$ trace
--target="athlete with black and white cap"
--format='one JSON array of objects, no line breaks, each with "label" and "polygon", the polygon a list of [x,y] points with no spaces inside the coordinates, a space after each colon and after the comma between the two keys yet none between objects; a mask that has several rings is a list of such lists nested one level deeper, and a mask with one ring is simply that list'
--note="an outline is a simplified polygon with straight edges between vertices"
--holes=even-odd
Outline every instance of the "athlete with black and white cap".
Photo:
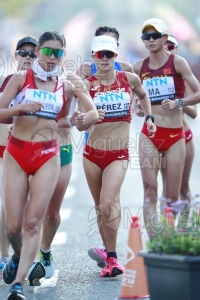
[{"label": "athlete with black and white cap", "polygon": [[[18,41],[16,46],[16,50],[14,54],[15,58],[17,62],[17,70],[26,70],[32,66],[33,62],[36,58],[35,47],[39,45],[37,39],[32,36],[25,36]],[[9,244],[7,237],[5,233],[5,225],[3,205],[3,199],[1,202],[0,229],[0,251],[1,255],[0,266],[0,272],[1,272],[5,264],[8,260]],[[0,125],[0,181],[1,183],[2,163],[3,154],[6,147],[8,136],[8,123],[12,123],[12,119],[6,121],[6,123],[1,122]],[[0,93],[2,93],[13,74],[6,76],[2,76],[0,82]]]}]

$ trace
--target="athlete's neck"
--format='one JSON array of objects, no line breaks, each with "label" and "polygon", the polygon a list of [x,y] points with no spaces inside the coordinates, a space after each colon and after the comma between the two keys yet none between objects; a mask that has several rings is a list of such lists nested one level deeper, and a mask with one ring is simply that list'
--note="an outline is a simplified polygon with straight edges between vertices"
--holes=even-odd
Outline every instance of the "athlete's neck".
[{"label": "athlete's neck", "polygon": [[96,73],[95,76],[99,81],[102,85],[107,86],[109,86],[113,84],[116,80],[116,72],[113,68],[112,70],[106,72],[102,72],[101,70]]}]

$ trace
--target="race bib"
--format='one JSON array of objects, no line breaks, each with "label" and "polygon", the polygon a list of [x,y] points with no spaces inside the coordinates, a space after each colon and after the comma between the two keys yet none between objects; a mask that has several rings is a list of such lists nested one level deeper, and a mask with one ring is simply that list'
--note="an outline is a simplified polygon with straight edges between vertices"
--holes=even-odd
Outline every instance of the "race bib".
[{"label": "race bib", "polygon": [[116,91],[109,91],[105,92],[100,92],[96,93],[94,98],[93,98],[95,106],[96,106],[97,110],[101,109],[105,111],[105,118],[118,118],[123,117],[129,114],[130,100],[130,96],[128,92]]},{"label": "race bib", "polygon": [[157,103],[161,103],[163,100],[168,99],[175,99],[175,89],[174,78],[171,76],[168,76],[164,77],[160,77],[145,79],[143,80],[143,84],[142,84],[149,97],[152,104]]},{"label": "race bib", "polygon": [[[26,89],[24,94],[21,98],[21,101],[19,95],[18,96],[15,100],[15,104],[20,103],[29,103],[37,101],[38,102],[42,103],[42,107],[40,111],[39,111],[30,115],[35,115],[41,117],[47,118],[56,119],[57,116],[62,107],[63,103],[62,93],[62,89],[61,89],[56,93],[52,93],[48,91],[46,91],[35,89]],[[30,113],[25,113],[28,114]]]}]

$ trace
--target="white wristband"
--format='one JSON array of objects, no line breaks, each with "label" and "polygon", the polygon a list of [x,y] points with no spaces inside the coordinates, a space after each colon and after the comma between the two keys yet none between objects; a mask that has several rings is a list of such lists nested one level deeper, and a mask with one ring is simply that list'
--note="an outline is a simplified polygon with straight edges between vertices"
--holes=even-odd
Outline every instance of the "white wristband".
[{"label": "white wristband", "polygon": [[71,116],[67,117],[67,118],[66,122],[69,128],[72,128],[73,126],[71,122]]}]

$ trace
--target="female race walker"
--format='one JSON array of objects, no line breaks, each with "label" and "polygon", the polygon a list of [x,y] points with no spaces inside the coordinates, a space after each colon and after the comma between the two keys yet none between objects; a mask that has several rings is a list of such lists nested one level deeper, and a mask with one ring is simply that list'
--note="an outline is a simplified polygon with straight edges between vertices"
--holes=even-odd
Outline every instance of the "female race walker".
[{"label": "female race walker", "polygon": [[[38,59],[31,69],[15,74],[9,82],[1,97],[0,108],[0,120],[7,119],[8,117],[15,116],[12,134],[9,139],[4,155],[3,178],[3,190],[5,202],[5,216],[7,233],[14,253],[10,260],[5,266],[3,270],[3,275],[4,281],[8,284],[13,282],[7,299],[25,299],[22,290],[22,285],[36,254],[39,241],[39,234],[49,202],[53,194],[60,174],[59,139],[57,132],[57,127],[69,127],[69,122],[73,125],[81,123],[92,124],[96,122],[98,118],[98,114],[89,94],[84,85],[80,83],[76,86],[67,80],[63,80],[59,77],[61,70],[62,59],[64,55],[66,42],[64,36],[57,32],[53,31],[42,34],[39,39],[39,45],[36,51]],[[38,262],[29,274],[30,285],[37,285],[40,278],[45,275],[45,270],[42,264]],[[68,118],[71,100],[75,94],[85,107],[86,113],[74,112],[73,116]],[[26,207],[26,213],[24,218],[24,210],[27,199],[28,191],[30,194],[29,201]],[[7,108],[14,97],[15,99],[15,106],[11,108]],[[28,179],[29,175],[33,175],[29,187],[29,183]],[[15,197],[13,202],[13,194]]]},{"label": "female race walker", "polygon": [[[184,106],[182,110],[183,114],[183,125],[185,136],[185,147],[186,153],[183,174],[181,183],[180,194],[180,210],[181,220],[180,218],[181,223],[178,225],[183,226],[187,224],[191,203],[192,196],[191,193],[189,182],[195,151],[193,137],[193,133],[190,127],[188,120],[186,119],[186,115],[193,119],[197,118],[197,110],[196,105],[187,105],[189,106]],[[174,36],[168,35],[167,41],[165,43],[165,49],[171,53],[177,56],[179,49],[179,45],[177,41]],[[185,94],[188,95],[191,91],[186,83],[185,86]],[[165,171],[165,167],[161,168],[162,176],[165,178]],[[166,200],[164,197],[160,204],[164,204]],[[164,178],[163,181],[166,182]]]},{"label": "female race walker", "polygon": [[[17,42],[15,54],[15,58],[17,63],[17,70],[26,70],[31,67],[36,57],[35,51],[35,47],[38,46],[38,41],[34,37],[30,36],[25,36]],[[0,227],[0,251],[1,255],[0,264],[0,272],[1,272],[5,264],[9,259],[9,247],[10,245],[7,238],[5,230],[5,222],[3,205],[3,201],[1,198],[1,204]],[[2,158],[5,150],[8,138],[8,123],[12,123],[12,118],[9,120],[5,120],[6,124],[1,122],[0,127],[0,182],[2,182],[2,172],[3,162]],[[2,93],[10,79],[12,78],[13,74],[11,74],[4,77],[2,75],[0,82],[0,93]],[[0,189],[1,192],[1,186]]]},{"label": "female race walker", "polygon": [[[167,201],[167,205],[172,206],[175,215],[179,209],[177,203],[179,197],[185,158],[185,138],[183,126],[183,121],[182,106],[193,104],[200,102],[200,89],[199,82],[193,74],[188,64],[185,59],[179,56],[175,56],[166,51],[164,45],[167,39],[166,27],[162,20],[155,18],[145,21],[142,28],[142,40],[145,46],[149,51],[149,57],[134,64],[134,70],[140,77],[144,88],[148,94],[151,101],[152,108],[152,112],[155,118],[155,123],[157,127],[157,131],[155,137],[151,139],[148,138],[148,132],[145,123],[140,136],[140,163],[144,189],[144,218],[148,234],[150,238],[156,234],[155,230],[158,224],[156,205],[157,207],[157,177],[160,166],[160,156],[164,151],[166,160],[165,167],[166,176],[165,181],[165,188],[163,196]],[[184,85],[186,81],[193,93],[185,97],[185,92]],[[146,147],[141,147],[141,145],[146,145]]]},{"label": "female race walker", "polygon": [[[132,112],[132,105],[133,93],[135,92],[140,99],[142,108],[145,114],[149,136],[154,136],[156,128],[152,122],[153,118],[148,97],[141,85],[139,77],[133,73],[125,72],[119,72],[114,69],[114,62],[117,55],[117,45],[116,40],[109,36],[103,35],[93,38],[91,48],[91,54],[97,68],[97,72],[85,80],[87,87],[99,113],[99,122],[93,126],[90,132],[89,138],[84,150],[83,157],[83,164],[87,180],[95,205],[99,230],[102,240],[107,252],[106,265],[102,270],[101,277],[113,277],[123,273],[123,267],[118,263],[116,251],[116,247],[117,233],[120,221],[120,190],[128,167],[129,157],[129,152],[128,147],[130,124]],[[83,124],[77,127],[81,130],[86,130],[90,127]]]}]

